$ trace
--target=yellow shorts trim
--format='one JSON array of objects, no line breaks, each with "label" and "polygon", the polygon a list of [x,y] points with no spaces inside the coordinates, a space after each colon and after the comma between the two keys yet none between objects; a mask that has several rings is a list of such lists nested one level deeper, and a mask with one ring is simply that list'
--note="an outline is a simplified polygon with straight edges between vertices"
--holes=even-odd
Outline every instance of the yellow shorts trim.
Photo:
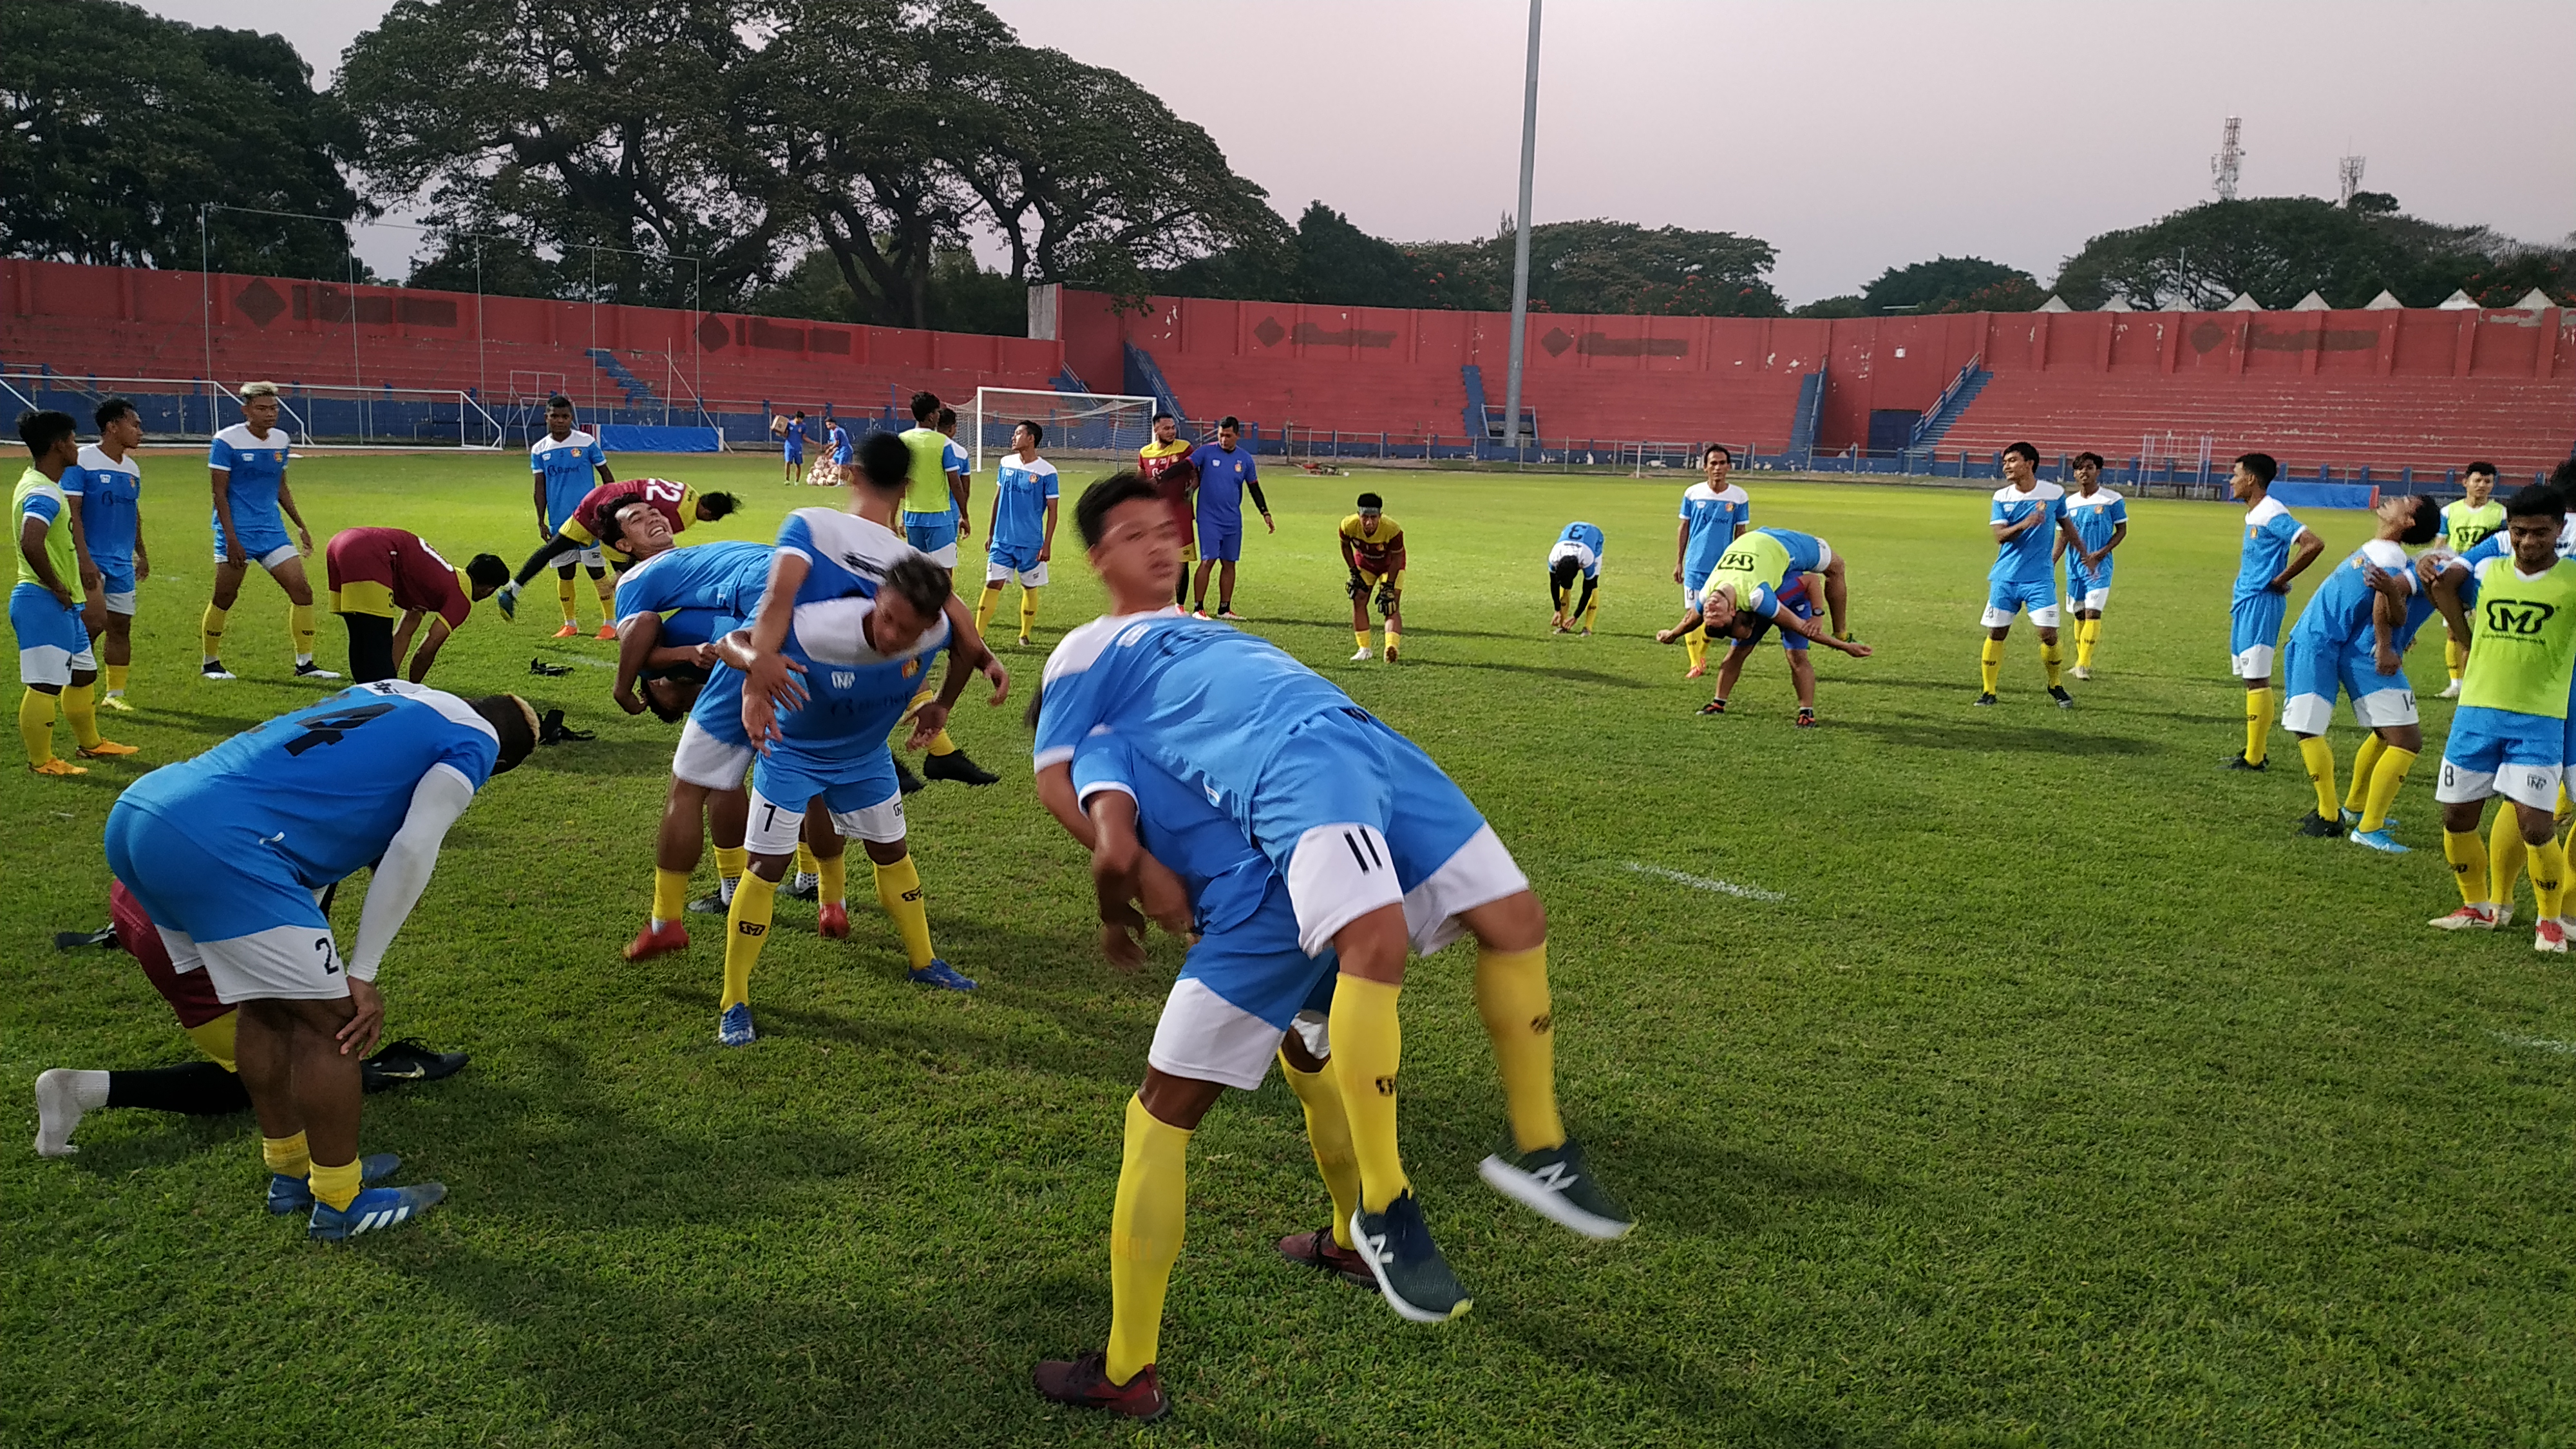
[{"label": "yellow shorts trim", "polygon": [[331,591],[331,607],[334,613],[372,615],[397,619],[403,612],[396,606],[390,587],[381,583],[365,581],[351,581]]},{"label": "yellow shorts trim", "polygon": [[235,1052],[237,1012],[229,1010],[216,1019],[186,1030],[186,1034],[205,1055],[229,1072],[237,1071]]},{"label": "yellow shorts trim", "polygon": [[1200,560],[1200,554],[1198,546],[1194,540],[1184,543],[1181,552],[1181,561],[1185,563],[1194,563]]},{"label": "yellow shorts trim", "polygon": [[1397,592],[1402,592],[1405,570],[1397,570],[1391,576],[1382,576],[1363,569],[1360,576],[1365,587],[1373,588],[1379,585],[1382,579]]}]

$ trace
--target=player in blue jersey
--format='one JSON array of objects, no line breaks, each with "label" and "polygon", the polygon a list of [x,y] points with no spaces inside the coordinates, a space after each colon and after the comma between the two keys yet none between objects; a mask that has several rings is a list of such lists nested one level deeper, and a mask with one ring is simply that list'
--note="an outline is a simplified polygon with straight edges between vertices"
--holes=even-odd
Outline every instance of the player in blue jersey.
[{"label": "player in blue jersey", "polygon": [[1479,940],[1475,995],[1500,1062],[1512,1141],[1482,1164],[1487,1183],[1560,1224],[1593,1237],[1618,1237],[1632,1222],[1598,1186],[1556,1112],[1543,909],[1510,854],[1460,790],[1421,749],[1354,705],[1346,694],[1265,640],[1215,621],[1194,620],[1163,605],[1180,568],[1179,534],[1151,482],[1125,471],[1091,486],[1075,510],[1077,526],[1116,612],[1071,632],[1049,658],[1034,755],[1040,799],[1060,821],[1080,818],[1070,770],[1079,743],[1103,726],[1227,813],[1284,878],[1306,952],[1336,951],[1341,974],[1329,1025],[1365,1187],[1354,1233],[1388,1280],[1406,1281],[1430,1242],[1395,1145],[1394,1090],[1400,1047],[1395,1010],[1410,945],[1428,954],[1469,933]]},{"label": "player in blue jersey", "polygon": [[[1749,497],[1742,488],[1728,481],[1732,461],[1731,450],[1722,444],[1710,443],[1703,451],[1704,478],[1686,490],[1678,515],[1674,581],[1682,586],[1685,612],[1701,609],[1700,592],[1726,549],[1749,528]],[[1704,628],[1695,627],[1683,638],[1689,660],[1685,678],[1699,678],[1705,671],[1708,645]]]},{"label": "player in blue jersey", "polygon": [[2055,556],[2066,559],[2067,587],[2065,611],[2074,614],[2076,661],[2070,672],[2079,680],[2091,679],[2091,664],[2113,578],[2112,552],[2124,541],[2129,527],[2125,497],[2099,485],[2104,461],[2098,453],[2079,452],[2072,466],[2078,489],[2065,497],[2065,511],[2072,528],[2072,539],[2062,533],[2054,545]]},{"label": "player in blue jersey", "polygon": [[1014,426],[1013,450],[998,462],[995,498],[988,520],[986,582],[974,616],[978,634],[987,631],[1007,583],[1016,580],[1022,588],[1018,639],[1021,647],[1029,647],[1038,609],[1037,592],[1047,584],[1059,509],[1059,479],[1056,467],[1037,452],[1045,437],[1042,425],[1025,419]]},{"label": "player in blue jersey", "polygon": [[853,438],[844,422],[829,415],[828,410],[824,420],[827,457],[830,467],[830,476],[822,481],[846,486],[851,480],[850,475],[855,455]]},{"label": "player in blue jersey", "polygon": [[1243,536],[1242,495],[1248,490],[1268,532],[1276,534],[1275,523],[1260,486],[1255,459],[1250,449],[1241,445],[1241,423],[1231,414],[1220,420],[1215,441],[1198,446],[1188,460],[1197,474],[1197,529],[1201,557],[1193,585],[1194,616],[1207,619],[1205,604],[1211,572],[1217,573],[1220,606],[1216,617],[1232,622],[1241,621],[1231,606]]},{"label": "player in blue jersey", "polygon": [[1981,690],[1974,704],[1995,706],[2007,638],[2015,616],[2026,610],[2039,635],[2048,693],[2061,709],[2074,705],[2060,678],[2059,614],[2052,549],[2055,540],[2078,541],[2066,514],[2063,488],[2037,478],[2038,449],[2028,442],[2014,442],[2004,451],[2002,464],[2007,484],[1993,494],[1988,525],[1999,552],[1989,571],[1989,598],[1980,620],[1987,634],[1980,651]]},{"label": "player in blue jersey", "polygon": [[[383,1024],[384,1004],[375,982],[386,951],[427,885],[444,835],[489,777],[518,765],[536,745],[536,713],[515,695],[468,701],[422,686],[382,680],[359,686],[235,736],[194,759],[156,770],[126,789],[109,813],[105,834],[109,869],[147,911],[179,972],[205,970],[220,1002],[237,1008],[235,1062],[259,1120],[273,1198],[303,1178],[313,1201],[309,1235],[331,1241],[407,1222],[444,1196],[438,1183],[395,1189],[364,1186],[397,1165],[389,1156],[359,1161],[362,1064]],[[371,875],[353,951],[343,959],[316,894],[364,868]]]},{"label": "player in blue jersey", "polygon": [[[290,601],[290,633],[297,677],[332,680],[341,676],[314,663],[313,597],[302,561],[315,547],[285,478],[291,452],[287,435],[275,427],[280,408],[278,387],[270,382],[250,382],[241,387],[240,400],[245,421],[218,431],[209,448],[215,562],[213,595],[201,621],[202,676],[210,680],[234,679],[219,657],[227,617],[250,565],[255,562],[275,579]],[[292,538],[285,528],[290,518],[296,527]]]},{"label": "player in blue jersey", "polygon": [[139,449],[143,431],[139,413],[129,400],[110,396],[93,413],[101,440],[81,448],[76,465],[63,475],[63,492],[76,503],[77,541],[85,557],[84,588],[95,597],[98,611],[91,637],[105,678],[97,706],[121,713],[132,711],[126,695],[131,659],[131,637],[139,582],[150,577],[148,553],[141,533]]},{"label": "player in blue jersey", "polygon": [[2239,572],[2233,588],[2230,637],[2231,672],[2244,682],[2246,693],[2246,746],[2225,764],[2228,769],[2261,771],[2267,762],[2274,656],[2292,582],[2322,553],[2323,543],[2268,493],[2279,468],[2271,456],[2257,452],[2237,457],[2229,480],[2230,496],[2246,506]]},{"label": "player in blue jersey", "polygon": [[799,482],[798,470],[803,464],[806,444],[809,440],[806,433],[806,412],[797,408],[789,418],[781,420],[785,425],[777,430],[782,443],[784,482],[791,485]]},{"label": "player in blue jersey", "polygon": [[[553,538],[573,516],[593,489],[616,482],[597,437],[575,427],[574,404],[563,394],[550,397],[545,414],[547,433],[531,445],[533,500],[541,541]],[[596,637],[604,640],[616,638],[614,596],[616,585],[608,576],[606,559],[596,542],[563,561],[556,569],[562,624],[554,637],[571,638],[582,635],[576,612],[575,566],[586,568],[598,596],[603,618]]]},{"label": "player in blue jersey", "polygon": [[31,772],[49,776],[79,776],[88,772],[54,756],[51,740],[57,703],[69,719],[82,758],[94,759],[136,754],[138,748],[102,739],[97,728],[93,700],[97,669],[84,618],[86,611],[80,587],[80,555],[75,541],[76,511],[59,484],[78,464],[76,423],[68,414],[49,410],[21,414],[17,428],[32,458],[14,488],[10,516],[17,547],[16,581],[9,597],[9,622],[18,645],[23,693],[18,719]]},{"label": "player in blue jersey", "polygon": [[[2346,832],[2332,749],[2325,735],[2339,693],[2350,697],[2356,721],[2382,741],[2382,750],[2371,764],[2374,791],[2384,783],[2385,796],[2367,795],[2357,840],[2392,854],[2406,851],[2384,832],[2387,809],[2422,746],[2416,702],[2403,671],[2403,653],[2412,636],[2408,615],[2420,592],[2403,546],[2428,544],[2440,531],[2439,506],[2427,495],[2390,495],[2378,504],[2376,535],[2324,578],[2293,625],[2282,661],[2286,697],[2282,725],[2296,736],[2318,803],[2298,825],[2300,835],[2330,838]],[[2431,611],[2429,602],[2413,618],[2418,625]]]},{"label": "player in blue jersey", "polygon": [[[1597,585],[1607,542],[1602,530],[1590,523],[1578,521],[1567,524],[1547,555],[1552,611],[1551,630],[1558,635],[1573,631],[1579,620],[1581,635],[1592,635],[1598,611]],[[1568,598],[1580,580],[1580,596],[1568,607]]]},{"label": "player in blue jersey", "polygon": [[[1719,668],[1714,696],[1699,712],[1703,715],[1727,714],[1728,702],[1743,668],[1765,635],[1776,623],[1748,610],[1739,613],[1733,627],[1725,631],[1730,647]],[[1797,728],[1815,728],[1819,723],[1816,708],[1816,677],[1807,634],[1794,627],[1777,626],[1798,705],[1794,723]],[[1812,623],[1818,611],[1815,601],[1817,590],[1809,586],[1810,573],[1791,573],[1774,595],[1777,608],[1799,621]]]},{"label": "player in blue jersey", "polygon": [[[952,521],[959,538],[972,537],[967,517],[971,488],[971,456],[956,439],[959,420],[954,408],[944,405],[939,409],[937,426],[944,439],[941,464],[950,490]],[[955,568],[954,558],[940,561],[944,567]]]}]

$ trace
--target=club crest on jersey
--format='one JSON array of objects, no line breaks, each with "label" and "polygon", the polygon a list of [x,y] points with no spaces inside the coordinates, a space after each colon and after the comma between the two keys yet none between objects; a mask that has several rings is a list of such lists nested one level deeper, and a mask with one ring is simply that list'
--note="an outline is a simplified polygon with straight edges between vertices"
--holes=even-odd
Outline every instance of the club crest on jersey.
[{"label": "club crest on jersey", "polygon": [[837,689],[847,689],[854,685],[856,677],[855,671],[833,671],[831,677],[833,687]]},{"label": "club crest on jersey", "polygon": [[900,672],[901,678],[910,679],[918,675],[921,669],[921,662],[917,659],[909,659],[903,662]]}]

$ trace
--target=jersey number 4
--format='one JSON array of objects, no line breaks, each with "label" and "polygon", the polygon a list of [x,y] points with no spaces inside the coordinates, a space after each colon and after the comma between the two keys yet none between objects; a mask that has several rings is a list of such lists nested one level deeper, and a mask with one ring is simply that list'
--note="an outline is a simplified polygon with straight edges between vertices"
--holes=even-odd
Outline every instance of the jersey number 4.
[{"label": "jersey number 4", "polygon": [[339,743],[346,733],[380,717],[394,712],[397,706],[390,704],[375,704],[352,709],[331,711],[294,721],[306,731],[286,744],[285,749],[290,756],[300,756],[314,747]]}]

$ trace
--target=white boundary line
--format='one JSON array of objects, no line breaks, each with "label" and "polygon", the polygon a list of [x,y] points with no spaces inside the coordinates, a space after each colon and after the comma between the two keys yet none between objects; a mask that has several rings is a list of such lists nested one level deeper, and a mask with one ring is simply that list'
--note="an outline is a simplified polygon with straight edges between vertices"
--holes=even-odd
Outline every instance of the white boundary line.
[{"label": "white boundary line", "polygon": [[2562,1055],[2576,1055],[2576,1042],[2563,1041],[2521,1036],[2500,1032],[2490,1031],[2490,1035],[2499,1042],[2511,1046],[2539,1050]]},{"label": "white boundary line", "polygon": [[1741,885],[1632,861],[1623,863],[1623,868],[1630,872],[1654,876],[1697,889],[1763,902],[1779,902],[1788,899],[1785,894],[1753,886]]}]

